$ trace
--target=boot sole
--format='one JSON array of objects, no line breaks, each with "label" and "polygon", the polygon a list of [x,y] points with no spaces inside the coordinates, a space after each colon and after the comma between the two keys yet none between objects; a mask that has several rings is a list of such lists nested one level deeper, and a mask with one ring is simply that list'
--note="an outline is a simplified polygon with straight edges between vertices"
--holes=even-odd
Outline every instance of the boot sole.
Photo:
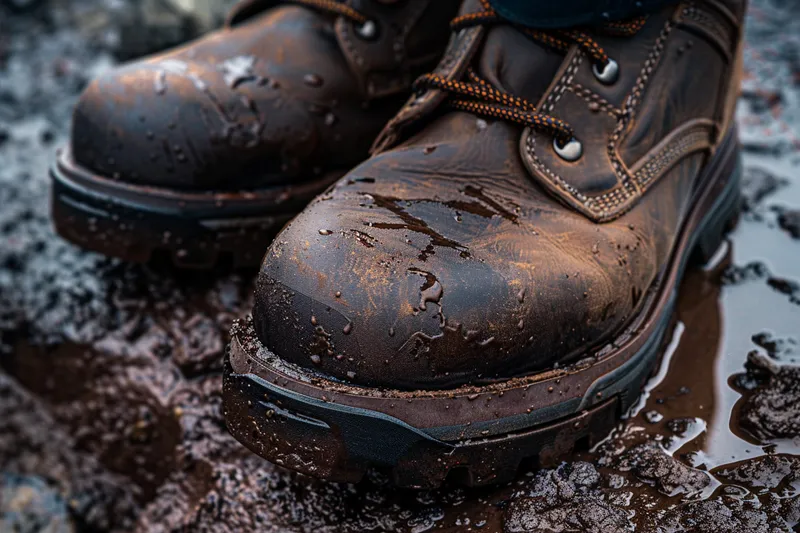
[{"label": "boot sole", "polygon": [[679,283],[688,265],[694,261],[706,263],[715,253],[738,218],[740,202],[739,184],[741,169],[735,132],[731,132],[708,164],[699,183],[704,184],[684,222],[669,265],[648,293],[643,308],[607,348],[586,353],[585,363],[481,387],[464,386],[453,390],[417,391],[394,391],[347,385],[288,364],[260,344],[250,321],[235,324],[225,359],[223,392],[224,412],[229,431],[255,453],[279,465],[323,479],[340,482],[358,482],[369,468],[389,469],[396,485],[412,488],[436,488],[448,477],[471,487],[513,480],[520,464],[550,466],[577,447],[591,446],[603,439],[623,414],[628,413],[657,364],[672,327]]},{"label": "boot sole", "polygon": [[257,267],[274,235],[298,212],[339,177],[342,173],[334,173],[312,181],[298,180],[299,184],[238,192],[191,192],[148,186],[128,184],[91,173],[75,163],[68,150],[62,150],[50,172],[52,183],[51,203],[52,219],[57,233],[65,239],[85,249],[132,262],[144,263],[162,254],[178,268],[210,269],[221,263],[229,263],[236,267]]}]

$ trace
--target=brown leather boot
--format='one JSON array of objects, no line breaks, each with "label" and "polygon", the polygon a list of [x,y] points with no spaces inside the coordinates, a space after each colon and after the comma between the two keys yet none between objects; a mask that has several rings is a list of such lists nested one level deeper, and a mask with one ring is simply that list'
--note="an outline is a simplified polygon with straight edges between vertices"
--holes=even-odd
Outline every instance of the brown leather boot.
[{"label": "brown leather boot", "polygon": [[220,256],[231,255],[236,265],[257,265],[274,232],[318,194],[366,156],[375,137],[408,97],[413,79],[437,64],[448,42],[448,23],[458,10],[460,0],[355,0],[344,2],[325,0],[252,0],[241,3],[232,14],[226,28],[179,49],[117,68],[95,80],[84,93],[75,110],[71,144],[61,152],[54,168],[53,213],[56,228],[62,236],[86,248],[133,261],[145,261],[162,249],[178,266],[211,267]]},{"label": "brown leather boot", "polygon": [[391,467],[398,484],[420,487],[436,486],[453,470],[473,485],[510,479],[523,458],[550,460],[581,442],[599,440],[636,399],[671,333],[671,320],[678,284],[692,257],[705,260],[716,250],[739,207],[737,139],[732,120],[740,75],[744,0],[683,2],[646,18],[589,30],[553,32],[524,31],[502,23],[485,2],[467,1],[448,51],[435,73],[419,79],[416,96],[394,117],[378,142],[376,153],[316,200],[276,238],[262,265],[253,322],[235,327],[225,382],[226,416],[233,434],[256,452],[279,464],[323,478],[354,481],[371,465]]}]

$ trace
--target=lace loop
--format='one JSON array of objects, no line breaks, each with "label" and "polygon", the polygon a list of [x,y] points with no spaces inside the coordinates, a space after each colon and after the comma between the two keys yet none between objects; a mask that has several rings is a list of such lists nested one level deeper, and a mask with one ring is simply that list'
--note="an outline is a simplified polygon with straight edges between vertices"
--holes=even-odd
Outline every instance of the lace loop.
[{"label": "lace loop", "polygon": [[451,107],[476,114],[509,121],[550,133],[559,139],[568,140],[573,136],[572,129],[564,122],[548,115],[537,113],[534,104],[523,98],[511,95],[494,87],[476,73],[471,68],[466,72],[470,82],[456,81],[448,79],[436,74],[425,74],[415,81],[413,88],[418,91],[428,88],[440,89],[462,97],[453,99],[448,103]]},{"label": "lace loop", "polygon": [[[453,108],[486,117],[506,120],[550,134],[560,143],[565,144],[575,139],[573,129],[564,121],[537,111],[534,104],[523,98],[514,96],[496,88],[470,68],[466,71],[467,81],[451,80],[436,74],[426,74],[415,80],[414,90],[418,92],[431,88],[449,92],[456,97],[448,100],[448,105]],[[499,24],[511,24],[532,39],[546,46],[566,53],[574,43],[592,59],[596,72],[606,72],[608,67],[618,68],[616,63],[611,60],[603,48],[588,34],[577,29],[565,30],[539,30],[518,26],[501,17],[492,7],[488,0],[479,0],[484,11],[458,16],[451,23],[452,31],[459,31],[466,28]],[[629,21],[609,23],[599,28],[605,35],[630,37],[639,32],[647,20],[642,17]],[[601,81],[608,83],[611,78]]]}]

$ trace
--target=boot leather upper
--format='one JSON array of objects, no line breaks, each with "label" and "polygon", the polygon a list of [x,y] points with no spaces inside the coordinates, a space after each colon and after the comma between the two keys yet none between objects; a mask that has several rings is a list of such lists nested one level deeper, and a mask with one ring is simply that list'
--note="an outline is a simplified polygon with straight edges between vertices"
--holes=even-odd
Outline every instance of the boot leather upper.
[{"label": "boot leather upper", "polygon": [[365,158],[375,136],[406,99],[414,77],[435,66],[447,43],[447,24],[457,11],[459,0],[360,0],[349,3],[377,24],[375,38],[361,38],[353,21],[289,2],[254,0],[241,3],[224,28],[183,47],[113,69],[92,82],[76,105],[72,130],[71,152],[78,165],[103,176],[129,183],[193,190],[240,189],[291,183],[333,172],[342,173]]},{"label": "boot leather upper", "polygon": [[[440,388],[507,378],[566,363],[611,341],[638,311],[646,293],[667,264],[702,168],[728,131],[736,97],[744,2],[686,2],[650,16],[642,30],[633,38],[596,36],[598,41],[620,65],[620,79],[611,86],[599,82],[586,55],[575,45],[566,55],[544,48],[508,25],[463,30],[455,34],[437,72],[457,80],[469,65],[497,88],[538,103],[536,107],[571,124],[585,151],[582,158],[570,164],[554,152],[552,137],[515,124],[448,109],[445,94],[435,89],[413,97],[389,124],[377,142],[376,154],[346,175],[287,226],[267,252],[259,279],[253,319],[261,341],[282,359],[354,384],[405,389]],[[463,12],[480,10],[477,2],[466,2]]]}]

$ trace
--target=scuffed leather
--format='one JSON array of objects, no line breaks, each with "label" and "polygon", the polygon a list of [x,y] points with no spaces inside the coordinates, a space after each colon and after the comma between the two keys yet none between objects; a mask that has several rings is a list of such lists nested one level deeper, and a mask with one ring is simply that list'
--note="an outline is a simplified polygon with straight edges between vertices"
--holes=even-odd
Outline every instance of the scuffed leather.
[{"label": "scuffed leather", "polygon": [[[554,155],[551,138],[515,125],[448,109],[439,90],[416,96],[384,131],[377,154],[350,172],[288,225],[268,251],[260,273],[254,316],[259,339],[282,359],[358,385],[410,389],[432,389],[504,379],[574,361],[611,341],[640,311],[645,294],[668,263],[700,174],[723,136],[736,83],[737,36],[726,53],[682,22],[682,5],[652,16],[637,38],[600,40],[623,68],[618,86],[600,86],[577,48],[558,56],[500,26],[486,30],[466,30],[452,39],[444,70],[454,76],[470,63],[497,86],[539,103],[540,108],[570,122],[585,144],[585,157],[577,163],[567,163]],[[601,213],[584,204],[579,196],[595,197],[628,186],[631,195]],[[565,190],[553,176],[561,176],[577,193]],[[709,76],[697,77],[694,66],[701,64]]]},{"label": "scuffed leather", "polygon": [[232,15],[227,27],[184,47],[128,64],[102,75],[89,86],[80,99],[74,113],[71,147],[74,158],[81,166],[100,175],[130,183],[189,190],[236,190],[290,184],[335,172],[342,173],[365,157],[378,131],[404,102],[414,77],[435,65],[446,45],[447,25],[459,6],[458,0],[409,0],[394,4],[372,0],[360,0],[357,7],[376,21],[381,30],[374,41],[342,36],[352,31],[352,22],[289,3],[261,1],[243,3]]}]

